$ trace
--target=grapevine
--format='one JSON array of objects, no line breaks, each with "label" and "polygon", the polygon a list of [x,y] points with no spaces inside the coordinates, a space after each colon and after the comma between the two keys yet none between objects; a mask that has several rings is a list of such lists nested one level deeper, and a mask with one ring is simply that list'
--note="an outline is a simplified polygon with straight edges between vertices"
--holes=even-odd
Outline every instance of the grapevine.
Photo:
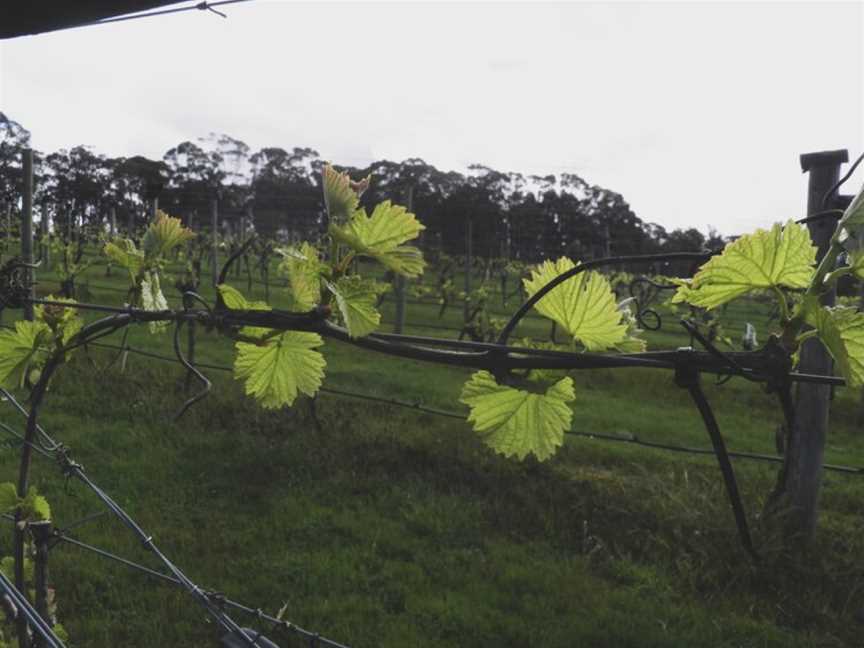
[{"label": "grapevine", "polygon": [[[423,273],[426,263],[420,250],[411,244],[425,228],[406,208],[384,200],[368,212],[359,202],[371,179],[356,181],[326,165],[322,180],[327,216],[327,238],[319,245],[306,242],[273,250],[281,257],[280,271],[287,279],[288,310],[274,310],[267,302],[251,301],[225,281],[231,263],[247,254],[253,240],[237,246],[219,277],[216,305],[194,308],[203,301],[194,291],[200,275],[201,255],[187,249],[187,277],[176,282],[184,291],[183,309],[171,309],[162,290],[168,260],[196,237],[175,218],[159,212],[138,243],[130,238],[115,238],[104,245],[105,256],[128,272],[129,286],[126,303],[118,308],[91,305],[60,298],[35,299],[35,320],[16,322],[14,330],[0,331],[0,382],[9,387],[30,387],[31,401],[18,484],[0,484],[1,506],[26,524],[36,509],[28,482],[30,454],[36,435],[38,410],[55,372],[82,345],[136,323],[147,323],[152,333],[160,334],[170,325],[198,324],[218,331],[235,343],[234,377],[243,383],[246,394],[270,410],[292,405],[300,395],[315,396],[324,382],[326,362],[320,349],[328,337],[391,355],[474,368],[459,397],[469,409],[468,419],[482,442],[506,457],[548,459],[557,452],[572,421],[579,396],[567,369],[634,366],[675,369],[677,383],[689,391],[714,442],[744,545],[752,550],[731,467],[717,426],[697,379],[701,372],[741,376],[768,384],[778,395],[789,418],[789,389],[796,379],[860,387],[864,381],[864,314],[849,306],[822,306],[819,298],[847,274],[864,280],[864,192],[860,193],[843,214],[826,255],[816,266],[816,250],[803,226],[790,222],[740,237],[718,254],[647,255],[613,260],[647,263],[674,258],[701,263],[692,279],[671,279],[677,287],[672,301],[710,313],[743,296],[757,293],[770,295],[778,304],[780,330],[761,350],[724,354],[690,322],[683,323],[706,351],[648,352],[629,300],[619,301],[608,278],[596,270],[611,260],[579,262],[563,257],[534,266],[521,283],[528,300],[504,326],[483,319],[487,296],[477,291],[469,340],[449,340],[377,333],[382,318],[377,306],[388,285],[357,274],[357,259],[371,260],[390,273],[413,280]],[[793,370],[801,343],[818,338],[834,359],[843,380],[798,374]],[[554,323],[568,338],[563,344],[526,342],[514,347],[508,339],[531,308]],[[3,267],[3,305],[12,305],[26,299],[16,287],[12,268]],[[25,587],[25,537],[17,533],[14,559],[16,587]],[[78,312],[85,308],[104,311],[107,316],[85,325]],[[182,356],[185,365],[200,375]]]}]

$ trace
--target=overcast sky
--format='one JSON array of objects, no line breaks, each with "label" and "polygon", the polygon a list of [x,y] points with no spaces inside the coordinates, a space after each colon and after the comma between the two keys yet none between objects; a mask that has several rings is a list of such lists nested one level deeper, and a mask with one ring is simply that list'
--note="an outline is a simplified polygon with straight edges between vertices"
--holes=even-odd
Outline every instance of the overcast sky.
[{"label": "overcast sky", "polygon": [[[260,0],[224,7],[228,20],[199,11],[0,41],[0,110],[32,131],[34,147],[46,151],[85,143],[110,156],[140,154],[157,158],[179,142],[223,131],[253,146],[311,146],[335,164],[362,165],[374,160],[420,157],[442,169],[462,170],[476,162],[504,171],[540,174],[570,172],[623,194],[641,219],[668,227],[715,227],[727,235],[803,214],[806,183],[797,158],[803,152],[847,147],[857,157],[864,142],[864,13],[861,3],[492,3],[303,3],[290,0]],[[846,191],[857,190],[864,178],[860,170]]]}]

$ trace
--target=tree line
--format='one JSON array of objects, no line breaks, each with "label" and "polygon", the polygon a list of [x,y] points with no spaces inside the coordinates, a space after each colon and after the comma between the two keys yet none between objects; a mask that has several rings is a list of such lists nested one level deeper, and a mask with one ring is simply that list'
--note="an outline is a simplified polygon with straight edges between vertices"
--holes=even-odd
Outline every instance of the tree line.
[{"label": "tree line", "polygon": [[[150,220],[155,205],[201,231],[209,228],[214,199],[224,228],[238,227],[242,219],[263,236],[287,239],[313,239],[327,228],[321,188],[321,171],[325,162],[313,148],[266,147],[254,152],[245,142],[225,134],[211,134],[195,141],[183,141],[156,160],[142,156],[109,157],[83,145],[35,155],[35,208],[52,222],[54,231],[63,238],[82,228],[105,231],[112,213],[119,229],[134,230]],[[713,231],[706,235],[694,228],[671,230],[639,219],[621,194],[593,184],[574,174],[540,176],[501,171],[474,164],[464,173],[443,171],[417,157],[398,162],[379,160],[363,168],[341,167],[356,178],[371,175],[372,181],[362,200],[367,206],[388,199],[407,203],[427,227],[420,244],[427,249],[452,255],[463,255],[469,243],[475,256],[532,262],[565,254],[582,260],[602,256],[688,251],[721,246],[724,240]],[[20,206],[21,150],[30,146],[30,132],[22,125],[0,112],[0,211],[9,225]]]}]

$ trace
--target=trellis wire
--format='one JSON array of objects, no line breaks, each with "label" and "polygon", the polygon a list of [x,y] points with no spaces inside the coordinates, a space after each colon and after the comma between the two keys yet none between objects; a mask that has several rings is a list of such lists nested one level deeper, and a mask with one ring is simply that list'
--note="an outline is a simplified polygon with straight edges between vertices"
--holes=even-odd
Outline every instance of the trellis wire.
[{"label": "trellis wire", "polygon": [[[431,407],[419,402],[413,402],[331,387],[323,386],[319,389],[321,393],[367,401],[392,406],[441,417],[467,421],[467,414]],[[564,433],[570,436],[612,442],[626,443],[654,449],[679,453],[713,456],[715,451],[709,448],[701,448],[662,443],[643,439],[636,434],[616,435],[605,433],[569,430]],[[117,350],[125,350],[133,354],[160,361],[181,364],[176,358],[140,349],[101,342],[95,342],[87,346]],[[767,454],[737,451],[728,451],[729,456],[738,459],[777,463],[782,463],[784,458]],[[847,474],[864,475],[864,467],[829,464],[823,464],[823,469]],[[209,363],[195,363],[196,368],[233,373],[233,367]]]},{"label": "trellis wire", "polygon": [[[154,554],[157,558],[168,570],[176,581],[213,617],[217,624],[231,634],[239,637],[250,646],[260,648],[259,643],[254,637],[248,637],[241,627],[213,602],[210,597],[158,549],[153,540],[124,509],[117,504],[112,498],[89,478],[81,465],[71,460],[68,450],[54,440],[43,430],[42,435],[48,439],[57,449],[54,455],[58,461],[63,472],[68,477],[75,477],[91,490],[110,512],[137,536],[147,550]],[[27,410],[4,388],[3,394],[10,403],[23,414],[27,414]],[[342,644],[331,642],[333,646],[338,647]]]},{"label": "trellis wire", "polygon": [[41,616],[29,601],[14,585],[0,569],[0,591],[11,600],[19,616],[25,620],[27,625],[47,644],[48,648],[65,648],[64,644],[54,632],[52,628]]},{"label": "trellis wire", "polygon": [[[501,331],[496,344],[415,336],[378,333],[355,339],[347,330],[328,321],[329,307],[319,307],[307,313],[227,309],[219,298],[216,309],[149,311],[132,307],[118,308],[94,304],[61,302],[54,300],[18,298],[24,304],[49,304],[103,312],[111,315],[86,326],[73,338],[76,346],[136,322],[174,321],[178,327],[184,322],[196,322],[229,330],[233,327],[258,326],[277,330],[293,330],[313,332],[364,348],[395,356],[491,371],[499,379],[513,369],[577,369],[627,367],[648,367],[674,369],[678,386],[687,389],[702,417],[722,473],[742,545],[757,560],[733,470],[718,426],[699,382],[700,372],[740,376],[765,384],[780,396],[781,403],[787,402],[791,383],[796,380],[843,385],[843,380],[828,376],[793,375],[790,371],[788,355],[781,351],[775,338],[759,353],[724,354],[701,336],[697,338],[705,346],[707,354],[686,347],[672,352],[633,353],[616,356],[588,353],[572,353],[515,347],[507,344],[510,335],[535,304],[557,286],[583,272],[611,264],[663,261],[705,262],[715,252],[608,257],[582,263],[550,280],[523,303]],[[252,645],[256,642],[229,618],[214,608],[198,587],[164,556],[134,521],[84,474],[83,469],[61,450],[58,455],[67,474],[76,477],[90,487],[110,510],[127,525],[222,626]],[[52,355],[34,390],[33,411],[28,419],[27,440],[33,435],[37,408],[57,363]],[[25,479],[29,468],[29,445],[22,450],[21,479]],[[233,261],[242,255],[242,247],[223,266],[220,277],[223,281]],[[183,366],[194,369],[181,355],[175,334],[175,352]],[[184,408],[198,399],[200,395],[188,401]],[[16,579],[20,580],[16,560]]]},{"label": "trellis wire", "polygon": [[[274,626],[300,635],[307,639],[317,639],[320,645],[332,648],[348,648],[347,646],[305,629],[292,622],[283,620],[268,614],[259,609],[250,607],[227,598],[220,593],[210,590],[201,590],[206,595],[213,599],[217,605],[221,605],[233,608],[267,622]],[[55,532],[53,536],[56,541],[65,543],[126,566],[134,570],[169,584],[181,585],[180,581],[170,575],[152,569],[103,549],[76,539],[63,532]]]}]

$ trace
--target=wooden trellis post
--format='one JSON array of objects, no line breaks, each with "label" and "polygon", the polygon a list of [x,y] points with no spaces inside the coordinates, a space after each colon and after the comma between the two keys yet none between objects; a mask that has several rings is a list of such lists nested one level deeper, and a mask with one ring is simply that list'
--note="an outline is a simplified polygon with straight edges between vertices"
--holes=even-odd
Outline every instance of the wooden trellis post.
[{"label": "wooden trellis post", "polygon": [[465,263],[464,286],[465,298],[463,308],[463,320],[466,325],[468,321],[470,313],[470,307],[469,300],[472,284],[471,278],[473,261],[472,249],[473,241],[473,218],[469,214],[466,219],[466,250]]},{"label": "wooden trellis post", "polygon": [[212,239],[211,264],[212,282],[214,287],[218,284],[218,228],[219,224],[218,207],[218,201],[215,197],[211,203],[211,227]]},{"label": "wooden trellis post", "polygon": [[[406,280],[404,276],[397,274],[395,280],[395,317],[394,332],[398,334],[403,333],[406,319]],[[406,194],[406,207],[409,212],[413,212],[413,186],[408,186]]]},{"label": "wooden trellis post", "polygon": [[[26,264],[33,264],[33,153],[32,149],[24,149],[22,156],[23,187],[22,206],[21,243],[22,260]],[[28,267],[25,271],[26,280],[30,288],[30,297],[34,298],[35,294],[33,287],[34,279],[34,271]],[[24,304],[23,313],[25,319],[32,321],[34,315],[33,304],[29,301]]]},{"label": "wooden trellis post", "polygon": [[[819,494],[821,489],[824,448],[829,416],[830,389],[828,385],[800,382],[795,387],[793,424],[787,434],[784,465],[778,480],[777,488],[768,505],[782,517],[782,526],[787,538],[796,538],[805,544],[813,538],[816,526]],[[847,150],[806,153],[800,159],[802,171],[809,174],[807,210],[808,216],[825,210],[823,198],[839,179],[841,165],[849,160]],[[799,371],[806,374],[829,375],[833,373],[832,359],[822,344],[817,339],[809,339],[801,346]],[[818,250],[816,259],[821,259],[827,251],[839,217],[817,218],[807,224],[811,237]],[[833,289],[822,297],[822,304],[833,305],[835,294]]]}]

